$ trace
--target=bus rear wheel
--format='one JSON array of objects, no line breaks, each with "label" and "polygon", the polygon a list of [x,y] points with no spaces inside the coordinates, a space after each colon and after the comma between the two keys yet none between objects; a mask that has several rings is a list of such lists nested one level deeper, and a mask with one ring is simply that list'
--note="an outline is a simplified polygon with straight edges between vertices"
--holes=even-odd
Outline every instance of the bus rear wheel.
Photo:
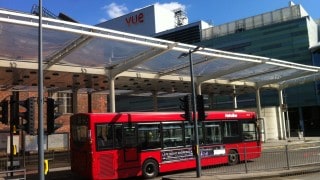
[{"label": "bus rear wheel", "polygon": [[152,178],[157,176],[159,172],[159,168],[158,164],[155,160],[151,159],[149,159],[145,161],[142,167],[142,171],[144,179],[145,178]]},{"label": "bus rear wheel", "polygon": [[239,155],[236,150],[230,150],[228,156],[228,164],[230,165],[234,165],[239,163]]}]

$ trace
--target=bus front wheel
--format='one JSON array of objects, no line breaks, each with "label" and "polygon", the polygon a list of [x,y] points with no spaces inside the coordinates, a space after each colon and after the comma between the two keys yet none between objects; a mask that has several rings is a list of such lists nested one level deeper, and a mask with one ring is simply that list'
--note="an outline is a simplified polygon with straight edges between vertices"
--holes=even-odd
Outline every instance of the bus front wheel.
[{"label": "bus front wheel", "polygon": [[157,176],[159,172],[159,168],[158,164],[155,160],[151,159],[149,159],[145,161],[142,167],[142,171],[144,179],[145,178],[152,178]]},{"label": "bus front wheel", "polygon": [[236,150],[231,150],[229,151],[228,160],[228,164],[230,165],[234,165],[238,163],[239,161],[239,155]]}]

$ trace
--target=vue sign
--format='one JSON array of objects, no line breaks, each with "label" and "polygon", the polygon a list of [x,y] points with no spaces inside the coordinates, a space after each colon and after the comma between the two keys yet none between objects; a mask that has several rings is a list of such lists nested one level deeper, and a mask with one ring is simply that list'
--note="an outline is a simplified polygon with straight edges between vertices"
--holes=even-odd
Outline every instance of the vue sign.
[{"label": "vue sign", "polygon": [[142,13],[138,13],[140,14],[133,15],[126,18],[125,19],[126,23],[128,26],[137,24],[145,22],[144,21],[144,14]]}]

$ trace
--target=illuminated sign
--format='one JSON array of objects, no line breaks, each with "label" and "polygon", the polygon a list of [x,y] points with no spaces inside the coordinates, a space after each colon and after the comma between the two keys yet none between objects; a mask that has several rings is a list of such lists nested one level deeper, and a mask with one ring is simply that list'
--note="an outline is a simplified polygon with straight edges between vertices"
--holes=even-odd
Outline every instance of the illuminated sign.
[{"label": "illuminated sign", "polygon": [[225,118],[237,118],[237,114],[233,113],[229,113],[231,114],[225,114]]},{"label": "illuminated sign", "polygon": [[140,14],[133,15],[126,18],[125,19],[126,23],[128,26],[133,25],[140,24],[138,23],[143,23],[144,21],[144,14],[142,13],[138,13]]}]

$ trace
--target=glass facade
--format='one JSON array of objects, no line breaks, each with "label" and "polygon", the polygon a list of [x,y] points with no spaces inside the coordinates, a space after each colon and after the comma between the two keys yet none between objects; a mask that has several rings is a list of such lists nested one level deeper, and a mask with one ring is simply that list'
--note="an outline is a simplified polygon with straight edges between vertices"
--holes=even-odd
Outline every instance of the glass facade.
[{"label": "glass facade", "polygon": [[[307,18],[302,18],[300,19],[292,20],[285,22],[270,25],[244,31],[239,32],[202,41],[200,45],[228,51],[257,55],[299,63],[312,65],[312,55],[309,50],[309,38],[308,33]],[[315,91],[313,83],[297,87],[296,87],[291,90],[291,87],[287,92],[289,97],[287,102],[293,106],[298,106],[307,102],[309,105],[316,105],[317,101],[314,97]],[[263,92],[265,99],[262,101],[263,105],[277,105],[278,99],[277,91],[270,91],[266,92]],[[298,96],[302,93],[309,94],[306,96]],[[241,96],[239,100],[241,101]]]},{"label": "glass facade", "polygon": [[[315,23],[309,19],[311,18],[307,16],[301,18],[290,20],[284,22],[271,24],[269,25],[242,31],[236,31],[231,34],[227,34],[223,36],[218,36],[207,39],[200,42],[199,45],[228,51],[250,54],[262,56],[289,61],[303,64],[320,66],[320,53],[317,51],[312,53],[309,48],[312,36],[309,23]],[[320,124],[319,101],[318,93],[320,86],[319,81],[305,84],[284,89],[284,98],[289,108],[289,116],[291,129],[296,132],[296,131],[300,129],[304,130],[307,136],[319,135]],[[278,94],[277,90],[261,91],[261,102],[262,106],[275,106],[279,105],[278,98]],[[237,97],[238,104],[238,108],[251,107],[255,107],[255,101],[247,101],[247,99],[255,99],[255,94],[249,94],[245,95],[241,95]],[[225,107],[232,107],[232,97],[230,97],[228,102]],[[219,103],[217,103],[217,107],[219,107]],[[292,135],[296,135],[293,131]]]}]

